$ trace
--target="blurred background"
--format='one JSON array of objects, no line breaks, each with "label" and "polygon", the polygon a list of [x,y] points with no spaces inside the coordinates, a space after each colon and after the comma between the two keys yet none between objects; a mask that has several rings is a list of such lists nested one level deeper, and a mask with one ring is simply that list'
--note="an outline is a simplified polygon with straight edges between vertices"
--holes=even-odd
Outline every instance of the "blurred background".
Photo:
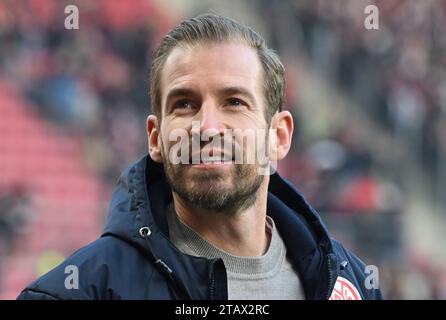
[{"label": "blurred background", "polygon": [[[293,147],[288,157],[279,164],[279,172],[297,186],[320,213],[333,235],[368,264],[379,267],[379,286],[388,299],[446,299],[446,111],[446,0],[413,1],[409,0],[321,0],[317,1],[251,0],[242,1],[178,0],[83,0],[0,0],[0,299],[14,299],[24,286],[53,267],[76,250],[99,236],[106,220],[108,203],[116,180],[126,166],[146,153],[145,119],[150,112],[148,72],[153,52],[162,36],[183,19],[205,12],[224,14],[256,29],[280,55],[287,70],[286,108],[294,115],[296,126]],[[366,30],[364,7],[373,3],[379,8],[379,30]],[[65,30],[65,7],[74,3],[79,9],[79,30]]]}]

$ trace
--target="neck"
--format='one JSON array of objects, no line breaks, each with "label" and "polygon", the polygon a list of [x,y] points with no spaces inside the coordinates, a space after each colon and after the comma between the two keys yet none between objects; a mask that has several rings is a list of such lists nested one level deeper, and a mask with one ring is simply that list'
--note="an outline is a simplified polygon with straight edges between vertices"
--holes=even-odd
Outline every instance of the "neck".
[{"label": "neck", "polygon": [[266,177],[257,192],[256,199],[253,205],[246,209],[235,212],[215,212],[195,207],[187,201],[179,196],[174,191],[173,196],[175,211],[183,222],[205,239],[218,248],[233,255],[247,257],[255,257],[263,255],[268,249],[270,240],[270,236],[266,231],[266,211],[269,176]]}]

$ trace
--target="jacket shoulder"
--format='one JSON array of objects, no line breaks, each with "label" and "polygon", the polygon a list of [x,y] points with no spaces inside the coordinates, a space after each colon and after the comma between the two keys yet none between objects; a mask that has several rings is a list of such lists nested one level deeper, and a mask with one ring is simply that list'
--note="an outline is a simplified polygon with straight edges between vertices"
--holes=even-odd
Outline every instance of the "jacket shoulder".
[{"label": "jacket shoulder", "polygon": [[129,250],[130,245],[125,242],[113,237],[108,236],[100,238],[86,246],[78,250],[59,265],[26,287],[16,299],[23,300],[58,299],[113,299],[113,293],[106,290],[112,280],[109,276],[112,274],[111,270],[118,269],[125,261],[132,260],[132,253],[136,258],[138,251],[133,248]]},{"label": "jacket shoulder", "polygon": [[361,292],[362,299],[371,300],[378,300],[383,299],[382,294],[379,288],[379,276],[378,269],[373,266],[368,266],[359,258],[349,250],[344,247],[339,241],[332,239],[333,247],[334,252],[338,258],[340,263],[347,261],[347,265],[340,268],[338,276],[348,280]]}]

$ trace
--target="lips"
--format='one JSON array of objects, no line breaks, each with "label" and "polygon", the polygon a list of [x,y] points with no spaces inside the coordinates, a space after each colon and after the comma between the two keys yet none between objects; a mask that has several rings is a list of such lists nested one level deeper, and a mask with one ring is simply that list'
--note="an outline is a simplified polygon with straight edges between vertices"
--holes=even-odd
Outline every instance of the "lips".
[{"label": "lips", "polygon": [[233,156],[223,152],[223,150],[212,149],[207,152],[204,152],[203,156],[201,153],[193,153],[189,160],[191,164],[205,164],[226,163],[230,163],[234,161],[234,160]]}]

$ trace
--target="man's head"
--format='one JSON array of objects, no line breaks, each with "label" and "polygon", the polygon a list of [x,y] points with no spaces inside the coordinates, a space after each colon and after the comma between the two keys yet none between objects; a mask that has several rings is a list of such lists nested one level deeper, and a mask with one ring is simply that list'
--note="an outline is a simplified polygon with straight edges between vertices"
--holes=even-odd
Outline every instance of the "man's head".
[{"label": "man's head", "polygon": [[282,110],[284,101],[285,83],[285,71],[282,63],[274,51],[268,48],[263,38],[252,29],[226,17],[209,14],[205,14],[182,22],[167,34],[162,40],[155,53],[151,69],[150,87],[152,109],[157,117],[160,118],[162,114],[161,99],[161,82],[162,72],[167,59],[173,50],[178,47],[183,48],[190,48],[197,45],[202,45],[230,43],[241,43],[253,49],[262,67],[261,77],[262,87],[262,92],[266,103],[265,114],[268,123],[276,112]]},{"label": "man's head", "polygon": [[[259,174],[259,162],[247,163],[248,155],[262,154],[269,158],[273,149],[277,160],[283,158],[289,150],[293,125],[291,114],[282,110],[284,95],[284,68],[276,54],[266,47],[264,40],[254,31],[227,18],[213,15],[204,15],[183,22],[163,38],[154,58],[151,73],[151,96],[154,115],[148,117],[149,153],[153,160],[164,164],[166,176],[174,192],[195,206],[214,211],[237,211],[252,204],[256,197],[256,192],[267,177]],[[172,151],[177,143],[177,139],[172,139],[172,133],[179,130],[186,133],[187,150],[191,152],[187,159],[194,153],[194,141],[200,151],[212,145],[207,151],[209,155],[226,157],[230,153],[228,161],[217,163],[172,163]],[[227,133],[236,130],[257,132],[255,143],[246,143],[245,139],[228,138]],[[229,143],[216,147],[208,141],[215,142],[216,138]],[[235,163],[234,153],[242,152],[242,163]],[[273,143],[269,143],[270,136],[268,131],[270,127],[275,130]],[[206,134],[208,139],[202,139]]]}]

